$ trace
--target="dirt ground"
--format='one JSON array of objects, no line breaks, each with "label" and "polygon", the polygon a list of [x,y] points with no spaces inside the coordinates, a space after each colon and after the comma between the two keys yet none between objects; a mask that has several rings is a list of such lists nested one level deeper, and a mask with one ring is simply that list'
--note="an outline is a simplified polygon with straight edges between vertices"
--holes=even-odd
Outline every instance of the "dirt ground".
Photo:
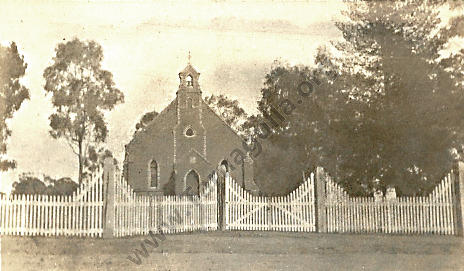
[{"label": "dirt ground", "polygon": [[117,239],[97,239],[26,237],[2,237],[2,270],[464,270],[464,238],[449,236],[404,236],[325,234],[305,233],[252,232],[212,232],[188,234],[166,235],[165,241],[159,241],[158,248],[147,247],[148,257],[140,256],[140,265],[130,261],[128,255],[137,261],[134,252],[135,248],[141,250],[141,241],[148,237],[137,237]]}]

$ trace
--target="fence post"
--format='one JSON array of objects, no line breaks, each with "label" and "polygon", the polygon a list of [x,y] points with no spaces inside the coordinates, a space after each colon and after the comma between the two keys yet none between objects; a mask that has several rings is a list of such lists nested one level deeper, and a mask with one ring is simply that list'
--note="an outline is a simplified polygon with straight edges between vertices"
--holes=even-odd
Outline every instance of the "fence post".
[{"label": "fence post", "polygon": [[104,182],[104,215],[103,238],[112,238],[114,235],[114,194],[115,170],[115,166],[113,160],[114,159],[110,157],[106,157],[104,161],[103,184]]},{"label": "fence post", "polygon": [[325,174],[322,167],[316,167],[316,180],[315,184],[316,200],[315,202],[316,206],[316,224],[317,232],[323,233],[327,232],[327,228],[326,203],[326,199],[325,178]]},{"label": "fence post", "polygon": [[454,204],[455,206],[454,211],[455,209],[455,221],[456,225],[457,235],[463,236],[464,232],[464,176],[464,162],[459,161],[456,168],[455,184],[454,198],[455,198]]}]

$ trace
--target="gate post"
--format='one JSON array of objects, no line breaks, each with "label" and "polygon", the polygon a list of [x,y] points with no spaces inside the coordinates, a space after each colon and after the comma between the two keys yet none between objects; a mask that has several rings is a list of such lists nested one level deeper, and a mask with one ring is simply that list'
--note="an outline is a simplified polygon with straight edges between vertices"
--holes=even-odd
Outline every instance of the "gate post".
[{"label": "gate post", "polygon": [[315,200],[316,218],[316,226],[317,232],[322,233],[327,232],[327,228],[326,203],[326,197],[325,180],[325,176],[324,171],[322,167],[317,167],[316,170],[315,194],[316,198]]},{"label": "gate post", "polygon": [[104,185],[104,208],[103,238],[110,238],[114,237],[114,207],[115,201],[114,203],[114,198],[115,166],[113,160],[114,159],[110,157],[106,157],[104,161],[103,183]]},{"label": "gate post", "polygon": [[455,174],[454,183],[455,188],[454,195],[454,209],[455,211],[454,215],[455,219],[455,225],[456,231],[458,236],[463,236],[464,232],[464,175],[464,162],[458,161]]}]

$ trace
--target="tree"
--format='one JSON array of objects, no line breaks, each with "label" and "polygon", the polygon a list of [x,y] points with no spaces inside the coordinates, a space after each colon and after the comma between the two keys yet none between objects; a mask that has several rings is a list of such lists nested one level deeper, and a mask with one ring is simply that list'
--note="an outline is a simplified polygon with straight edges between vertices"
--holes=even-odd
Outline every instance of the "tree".
[{"label": "tree", "polygon": [[19,182],[15,182],[13,183],[13,187],[12,194],[36,194],[43,195],[47,194],[47,187],[44,182],[42,182],[39,178],[31,176],[24,175],[19,177]]},{"label": "tree", "polygon": [[111,151],[102,147],[97,150],[94,146],[90,145],[88,149],[86,159],[85,157],[84,166],[84,174],[83,172],[84,177],[89,177],[93,174],[97,172],[99,170],[103,169],[105,159],[109,157],[114,159],[113,160],[113,164],[118,168],[118,163],[117,159],[113,157],[113,155]]},{"label": "tree", "polygon": [[65,177],[57,179],[52,178],[48,176],[44,176],[44,179],[42,180],[34,176],[27,174],[23,174],[19,177],[19,181],[13,183],[13,187],[12,194],[18,194],[41,195],[61,195],[63,196],[72,195],[73,192],[77,190],[78,185],[71,178]]},{"label": "tree", "polygon": [[[303,173],[307,171],[313,171],[316,166],[323,164],[324,154],[330,143],[326,135],[326,124],[328,120],[325,112],[330,107],[336,107],[335,103],[339,100],[337,92],[331,88],[323,89],[326,85],[319,82],[328,80],[325,76],[317,74],[315,70],[304,66],[291,66],[281,63],[276,63],[270,72],[266,75],[261,93],[261,98],[258,102],[258,108],[261,114],[255,122],[255,128],[254,141],[261,146],[262,152],[259,156],[255,157],[255,176],[261,188],[266,194],[277,195],[287,194],[295,188],[302,182]],[[301,82],[309,82],[316,78],[320,84],[309,96],[305,97],[298,92]]]},{"label": "tree", "polygon": [[116,88],[111,72],[102,69],[103,52],[101,46],[93,41],[85,42],[75,39],[68,42],[58,44],[55,50],[56,54],[53,58],[53,64],[46,68],[43,75],[45,79],[45,91],[52,94],[52,103],[56,111],[50,115],[50,135],[56,139],[62,138],[66,141],[74,153],[78,156],[79,166],[79,183],[82,182],[84,162],[86,157],[86,153],[90,145],[98,144],[105,141],[108,133],[107,125],[104,118],[104,111],[112,110],[114,106],[124,101],[124,94]]},{"label": "tree", "polygon": [[72,195],[73,192],[77,190],[78,186],[76,182],[74,182],[71,178],[67,177],[64,177],[53,181],[54,195],[60,195],[64,196],[68,195]]},{"label": "tree", "polygon": [[12,118],[14,113],[19,109],[24,101],[29,98],[29,92],[27,88],[20,83],[20,79],[25,75],[27,65],[24,61],[24,57],[18,53],[16,44],[12,42],[9,47],[4,47],[0,45],[0,171],[5,171],[16,166],[15,161],[3,159],[7,152],[7,139],[11,134],[11,130],[9,130],[7,125],[6,120]]},{"label": "tree", "polygon": [[346,15],[349,19],[336,25],[342,31],[345,41],[335,44],[336,49],[341,53],[341,57],[330,57],[336,62],[348,80],[341,82],[340,87],[349,93],[357,106],[342,114],[350,117],[355,125],[348,127],[348,133],[335,135],[334,139],[339,150],[334,153],[342,153],[341,146],[350,146],[350,150],[337,158],[337,167],[332,171],[338,171],[345,186],[357,187],[370,184],[376,178],[380,179],[380,187],[395,186],[404,194],[426,194],[450,168],[454,158],[451,151],[458,141],[457,135],[462,134],[463,93],[458,80],[445,70],[448,68],[437,62],[441,50],[446,41],[438,37],[429,38],[436,31],[440,32],[438,13],[439,1],[431,5],[422,0],[408,3],[378,2],[357,2],[352,4]]},{"label": "tree", "polygon": [[[454,25],[463,20],[461,16],[451,20],[452,27],[438,27],[437,11],[440,1],[431,8],[423,1],[395,3],[374,1],[350,3],[347,15],[349,19],[336,23],[345,40],[318,49],[315,68],[276,65],[266,77],[259,106],[260,113],[269,115],[271,107],[278,108],[286,98],[296,106],[274,130],[263,145],[263,154],[258,159],[257,167],[265,166],[255,172],[276,176],[287,170],[288,177],[281,176],[289,186],[299,169],[312,168],[317,165],[324,166],[352,195],[368,194],[377,189],[384,189],[388,186],[395,186],[400,194],[427,194],[450,168],[454,158],[451,150],[462,144],[464,100],[462,81],[457,74],[460,68],[458,64],[464,50],[452,56],[452,62],[439,57],[448,42],[446,37],[455,37],[458,32]],[[297,92],[300,82],[313,80],[315,88],[311,95],[303,99]],[[295,157],[294,161],[285,158],[291,152]],[[435,38],[430,38],[434,32],[441,33]],[[448,33],[451,28],[455,33]]]},{"label": "tree", "polygon": [[155,109],[152,111],[146,112],[139,121],[136,125],[135,128],[136,129],[135,132],[136,133],[144,129],[155,117],[159,115],[159,114]]},{"label": "tree", "polygon": [[211,96],[205,98],[205,102],[212,108],[214,112],[218,115],[237,133],[243,137],[247,137],[250,133],[249,129],[247,122],[249,119],[249,117],[237,100],[234,100],[222,94],[218,96],[212,94]]},{"label": "tree", "polygon": [[[316,57],[317,68],[277,67],[267,75],[259,110],[266,114],[271,104],[278,106],[286,97],[294,101],[302,98],[294,96],[300,82],[313,79],[318,85],[302,108],[298,105],[284,124],[274,130],[280,140],[268,141],[285,146],[293,144],[301,147],[295,149],[299,154],[297,159],[304,158],[323,166],[352,194],[364,194],[391,186],[396,186],[402,194],[423,194],[428,192],[450,167],[453,160],[451,152],[462,126],[462,90],[456,87],[458,82],[444,68],[433,64],[439,47],[429,45],[434,42],[409,37],[405,33],[408,25],[418,27],[426,25],[430,32],[436,24],[431,16],[433,10],[426,16],[418,16],[431,21],[425,23],[411,22],[411,17],[400,15],[405,10],[384,2],[355,2],[347,14],[351,19],[337,24],[346,40],[333,43],[333,48],[320,48]],[[330,51],[334,49],[338,51],[336,58]],[[286,163],[279,168],[288,168]],[[374,179],[381,179],[377,184]]]}]

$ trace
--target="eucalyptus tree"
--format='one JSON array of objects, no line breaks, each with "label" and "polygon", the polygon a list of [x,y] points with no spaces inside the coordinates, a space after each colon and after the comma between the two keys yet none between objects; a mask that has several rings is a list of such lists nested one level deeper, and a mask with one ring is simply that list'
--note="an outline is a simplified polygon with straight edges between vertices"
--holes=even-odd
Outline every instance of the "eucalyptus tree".
[{"label": "eucalyptus tree", "polygon": [[44,87],[46,92],[51,94],[54,111],[49,117],[51,130],[50,135],[56,139],[63,139],[77,156],[79,163],[79,182],[82,182],[84,163],[89,146],[105,142],[108,134],[108,130],[104,115],[105,111],[111,110],[118,104],[124,102],[124,95],[114,84],[112,73],[102,68],[101,63],[103,59],[103,48],[94,41],[82,41],[75,39],[58,45],[55,50],[55,55],[52,60],[52,64],[46,68],[43,74],[46,82]]},{"label": "eucalyptus tree", "polygon": [[19,110],[23,102],[29,98],[29,90],[19,81],[25,74],[27,66],[22,55],[19,54],[16,44],[13,41],[10,45],[5,47],[0,45],[0,171],[5,171],[16,166],[16,161],[5,159],[7,151],[7,139],[11,134],[11,130],[8,129],[7,120],[12,118],[14,113]]}]

